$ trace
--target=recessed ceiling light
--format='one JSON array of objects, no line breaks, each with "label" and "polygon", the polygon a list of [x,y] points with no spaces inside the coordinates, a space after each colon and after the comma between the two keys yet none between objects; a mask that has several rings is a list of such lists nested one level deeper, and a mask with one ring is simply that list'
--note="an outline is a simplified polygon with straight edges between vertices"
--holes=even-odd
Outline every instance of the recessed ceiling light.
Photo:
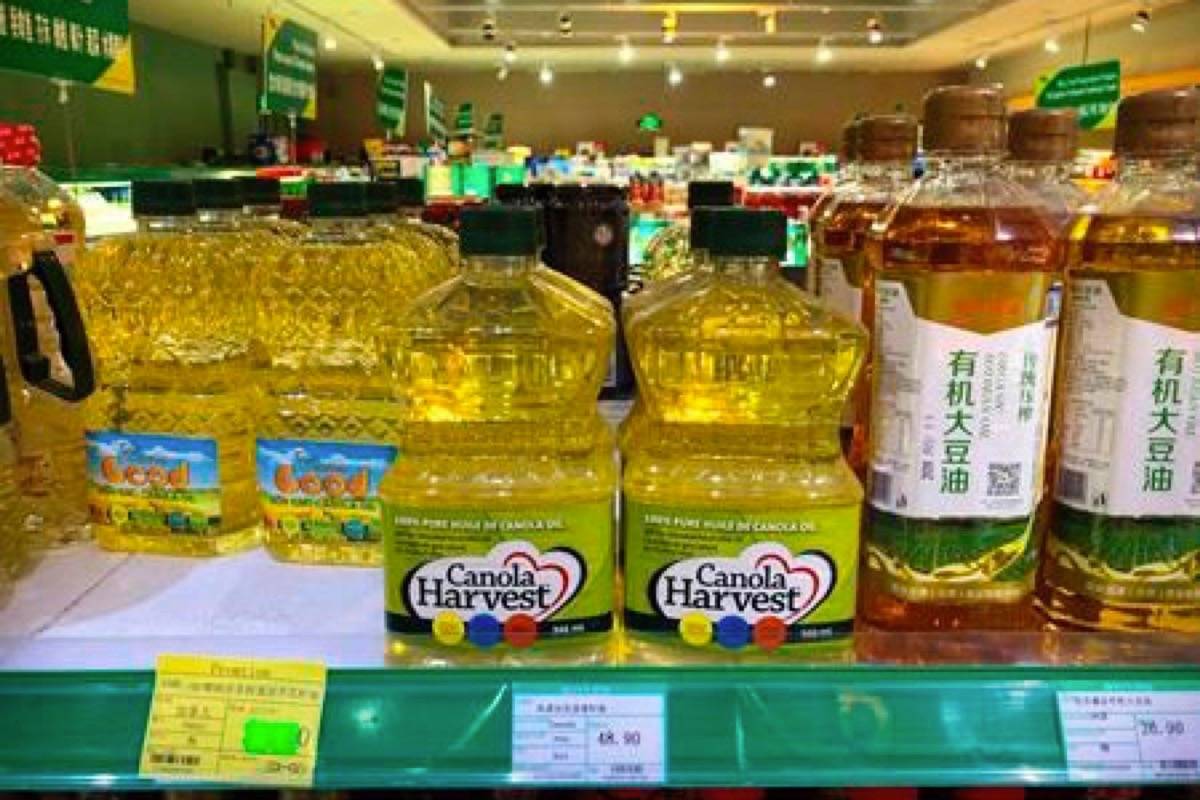
[{"label": "recessed ceiling light", "polygon": [[323,46],[326,51],[335,51],[339,45],[335,37],[327,35],[323,41]]},{"label": "recessed ceiling light", "polygon": [[834,58],[834,51],[827,43],[823,42],[819,44],[819,45],[815,53],[815,61],[818,63],[823,64],[831,62]]},{"label": "recessed ceiling light", "polygon": [[496,76],[499,81],[505,81],[509,75],[509,70],[506,65],[502,65],[498,68]]},{"label": "recessed ceiling light", "polygon": [[380,72],[384,71],[386,65],[384,59],[377,53],[373,53],[371,57],[373,68],[374,66],[375,71]]},{"label": "recessed ceiling light", "polygon": [[763,76],[762,83],[763,87],[767,89],[773,89],[777,84],[777,77],[772,73],[768,72]]},{"label": "recessed ceiling light", "polygon": [[677,86],[681,84],[683,80],[683,73],[677,65],[672,65],[668,71],[667,78],[669,85],[673,86]]},{"label": "recessed ceiling light", "polygon": [[518,57],[515,43],[510,42],[505,47],[503,58],[506,64],[512,64],[516,62]]},{"label": "recessed ceiling light", "polygon": [[634,59],[636,54],[634,48],[628,40],[623,41],[618,50],[618,59],[621,64],[630,64]]},{"label": "recessed ceiling light", "polygon": [[1049,36],[1044,42],[1043,47],[1046,52],[1052,54],[1056,54],[1060,52],[1061,48],[1059,41],[1055,36]]},{"label": "recessed ceiling light", "polygon": [[539,81],[544,85],[548,85],[552,83],[554,79],[554,73],[548,64],[543,64],[539,72]]},{"label": "recessed ceiling light", "polygon": [[989,59],[987,55],[980,55],[975,59],[974,64],[975,68],[981,71],[987,69],[989,63]]},{"label": "recessed ceiling light", "polygon": [[730,50],[726,43],[722,40],[717,43],[715,51],[715,60],[719,63],[724,63],[728,62],[732,55]]}]

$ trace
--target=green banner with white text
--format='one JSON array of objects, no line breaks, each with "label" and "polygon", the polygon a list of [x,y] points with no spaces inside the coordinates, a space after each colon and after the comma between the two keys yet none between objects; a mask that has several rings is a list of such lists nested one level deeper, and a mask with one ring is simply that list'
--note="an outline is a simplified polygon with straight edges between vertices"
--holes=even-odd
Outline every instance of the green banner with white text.
[{"label": "green banner with white text", "polygon": [[263,93],[261,97],[261,109],[315,120],[317,112],[317,36],[315,32],[288,19],[268,14],[263,21]]},{"label": "green banner with white text", "polygon": [[446,139],[447,127],[445,103],[437,97],[432,84],[426,81],[424,87],[426,130],[428,137],[438,143],[444,143]]},{"label": "green banner with white text", "polygon": [[1079,127],[1084,130],[1109,129],[1115,126],[1116,109],[1121,96],[1121,69],[1119,59],[1065,67],[1055,72],[1043,74],[1035,83],[1036,106],[1042,108],[1072,108],[1077,111]]},{"label": "green banner with white text", "polygon": [[403,69],[387,68],[382,71],[378,80],[376,96],[376,113],[378,121],[388,132],[401,137],[405,135],[408,100],[408,89],[409,83],[408,72]]},{"label": "green banner with white text", "polygon": [[128,0],[0,0],[0,69],[10,69],[83,84],[132,95],[136,88],[131,37],[129,27]]}]

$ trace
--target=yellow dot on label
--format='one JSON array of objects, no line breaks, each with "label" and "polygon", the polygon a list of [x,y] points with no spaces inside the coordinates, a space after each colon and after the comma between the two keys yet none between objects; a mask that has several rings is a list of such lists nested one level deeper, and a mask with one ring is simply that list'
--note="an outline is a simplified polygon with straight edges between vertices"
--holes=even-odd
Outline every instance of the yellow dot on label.
[{"label": "yellow dot on label", "polygon": [[713,635],[713,627],[711,621],[701,613],[690,613],[681,618],[679,624],[679,632],[684,641],[695,646],[702,646],[710,643]]},{"label": "yellow dot on label", "polygon": [[435,618],[432,626],[435,639],[440,643],[453,646],[462,642],[465,636],[465,625],[461,619],[452,612],[445,611],[438,614]]}]

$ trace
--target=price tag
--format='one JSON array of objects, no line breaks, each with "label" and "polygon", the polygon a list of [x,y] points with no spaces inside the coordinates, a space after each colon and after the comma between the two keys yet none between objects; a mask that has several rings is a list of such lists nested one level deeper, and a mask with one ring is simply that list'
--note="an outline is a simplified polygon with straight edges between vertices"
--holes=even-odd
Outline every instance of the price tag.
[{"label": "price tag", "polygon": [[1200,692],[1149,691],[1145,692],[1059,692],[1058,702],[1070,779],[1074,782],[1182,782],[1200,779]]},{"label": "price tag", "polygon": [[592,783],[613,785],[660,784],[666,780],[665,745],[665,698],[663,690],[631,688],[620,692],[579,691],[547,692],[545,687],[523,687],[514,686],[512,770],[514,782],[558,784]]},{"label": "price tag", "polygon": [[323,664],[175,655],[162,655],[157,660],[154,692],[138,774],[159,779],[216,782],[261,783],[284,786],[312,786],[327,676]]}]

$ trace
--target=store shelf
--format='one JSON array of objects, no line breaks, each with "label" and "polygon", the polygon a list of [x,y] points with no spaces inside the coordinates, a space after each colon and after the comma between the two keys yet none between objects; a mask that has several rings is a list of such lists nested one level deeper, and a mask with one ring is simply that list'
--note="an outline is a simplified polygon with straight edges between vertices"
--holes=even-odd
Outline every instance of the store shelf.
[{"label": "store shelf", "polygon": [[[103,554],[88,544],[46,556],[0,613],[0,788],[152,787],[135,776],[151,693],[154,656],[162,652],[317,659],[331,666],[316,782],[319,787],[467,787],[511,784],[512,684],[554,691],[573,686],[609,693],[649,685],[665,692],[667,712],[667,782],[676,785],[989,785],[1062,783],[1068,780],[1054,699],[1058,691],[1103,688],[1200,690],[1200,641],[1048,634],[991,637],[866,635],[863,641],[926,664],[843,664],[773,668],[616,668],[535,670],[409,670],[387,667],[382,630],[381,583],[378,571],[280,565],[261,552],[208,561]],[[1021,662],[986,666],[928,664],[977,657]]]}]

